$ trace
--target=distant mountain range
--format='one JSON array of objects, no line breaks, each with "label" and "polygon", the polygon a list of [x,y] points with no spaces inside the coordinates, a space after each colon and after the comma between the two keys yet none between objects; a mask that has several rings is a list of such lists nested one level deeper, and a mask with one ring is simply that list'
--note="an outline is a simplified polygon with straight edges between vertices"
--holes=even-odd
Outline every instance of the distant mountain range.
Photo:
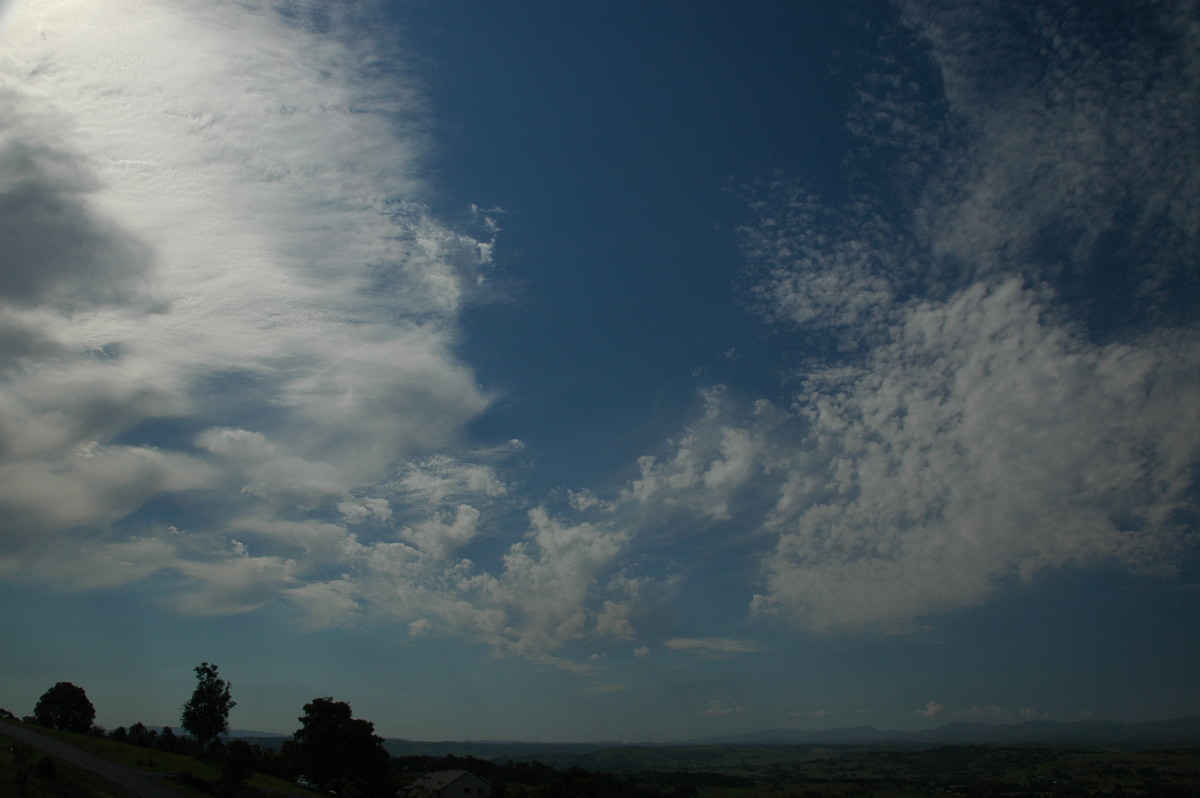
[{"label": "distant mountain range", "polygon": [[1122,750],[1200,746],[1200,716],[1140,723],[1092,720],[1075,722],[1033,721],[1017,724],[951,723],[932,729],[917,731],[882,730],[869,726],[808,731],[781,729],[663,743],[545,743],[506,741],[448,741],[434,742],[388,739],[384,744],[391,755],[472,756],[489,760],[540,760],[548,764],[578,763],[582,766],[612,763],[622,750],[642,749],[648,757],[657,757],[665,768],[674,759],[669,750],[707,746],[759,747],[776,746],[877,746],[1007,745],[1089,749],[1106,748]]},{"label": "distant mountain range", "polygon": [[[541,761],[552,766],[567,767],[575,764],[600,770],[693,769],[696,758],[695,748],[724,746],[742,748],[850,746],[854,747],[1004,745],[1061,748],[1135,750],[1200,746],[1200,716],[1167,720],[1135,723],[1095,720],[1073,722],[1033,721],[1016,724],[952,723],[921,731],[883,730],[868,726],[807,731],[792,729],[774,729],[741,734],[659,743],[623,743],[615,742],[553,743],[510,741],[418,741],[394,738],[386,739],[383,745],[392,756],[471,756],[492,761]],[[289,735],[235,729],[228,737],[254,740],[258,744],[278,749]]]}]

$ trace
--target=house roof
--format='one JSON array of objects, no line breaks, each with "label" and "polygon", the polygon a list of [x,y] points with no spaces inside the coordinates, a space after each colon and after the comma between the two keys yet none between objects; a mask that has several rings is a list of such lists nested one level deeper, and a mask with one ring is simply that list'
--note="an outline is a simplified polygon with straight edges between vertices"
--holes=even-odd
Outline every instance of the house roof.
[{"label": "house roof", "polygon": [[473,775],[467,770],[446,770],[429,774],[414,782],[412,787],[432,793],[437,793],[464,777]]}]

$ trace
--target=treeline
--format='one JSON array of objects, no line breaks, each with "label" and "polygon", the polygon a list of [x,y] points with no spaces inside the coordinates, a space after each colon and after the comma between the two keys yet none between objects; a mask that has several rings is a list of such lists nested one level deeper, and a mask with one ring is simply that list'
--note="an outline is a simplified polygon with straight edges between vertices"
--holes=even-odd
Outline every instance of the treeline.
[{"label": "treeline", "polygon": [[220,677],[217,666],[204,662],[195,669],[197,683],[190,699],[182,708],[181,721],[185,734],[178,734],[170,727],[154,730],[140,722],[108,731],[95,724],[95,710],[83,689],[64,681],[57,684],[40,697],[33,715],[25,720],[59,730],[88,734],[155,751],[192,755],[221,768],[221,780],[210,783],[196,777],[188,782],[194,789],[222,798],[250,798],[254,793],[245,783],[254,772],[286,779],[306,788],[349,798],[391,798],[424,775],[442,770],[466,770],[490,784],[492,798],[690,798],[703,787],[753,787],[750,779],[713,773],[647,771],[631,776],[573,768],[561,770],[537,761],[499,763],[473,757],[425,755],[390,757],[370,721],[353,717],[349,703],[319,697],[304,705],[299,728],[278,746],[228,738],[228,715],[233,706],[230,684]]}]

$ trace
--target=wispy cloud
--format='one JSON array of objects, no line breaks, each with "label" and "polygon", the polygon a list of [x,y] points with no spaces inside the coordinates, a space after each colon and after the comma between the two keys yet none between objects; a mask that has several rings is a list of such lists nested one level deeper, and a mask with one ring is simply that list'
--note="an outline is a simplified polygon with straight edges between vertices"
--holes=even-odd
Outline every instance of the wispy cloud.
[{"label": "wispy cloud", "polygon": [[764,649],[758,644],[750,641],[715,637],[710,638],[674,638],[663,641],[666,647],[673,650],[692,652],[703,654],[729,654],[758,652]]}]

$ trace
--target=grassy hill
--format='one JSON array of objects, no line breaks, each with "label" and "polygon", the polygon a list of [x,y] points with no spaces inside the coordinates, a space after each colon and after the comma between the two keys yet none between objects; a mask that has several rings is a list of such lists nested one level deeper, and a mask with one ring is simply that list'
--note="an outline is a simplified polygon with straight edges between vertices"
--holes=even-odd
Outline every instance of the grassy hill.
[{"label": "grassy hill", "polygon": [[[2,721],[0,725],[0,798],[23,795],[29,798],[129,798],[129,793],[93,774],[4,734],[6,726],[14,721]],[[93,736],[60,731],[29,725],[32,730],[119,765],[162,777],[162,784],[183,795],[198,798],[212,798],[211,788],[221,780],[221,766],[186,755],[148,749]],[[252,774],[247,785],[262,795],[296,795],[307,792],[288,781],[260,774]]]}]

